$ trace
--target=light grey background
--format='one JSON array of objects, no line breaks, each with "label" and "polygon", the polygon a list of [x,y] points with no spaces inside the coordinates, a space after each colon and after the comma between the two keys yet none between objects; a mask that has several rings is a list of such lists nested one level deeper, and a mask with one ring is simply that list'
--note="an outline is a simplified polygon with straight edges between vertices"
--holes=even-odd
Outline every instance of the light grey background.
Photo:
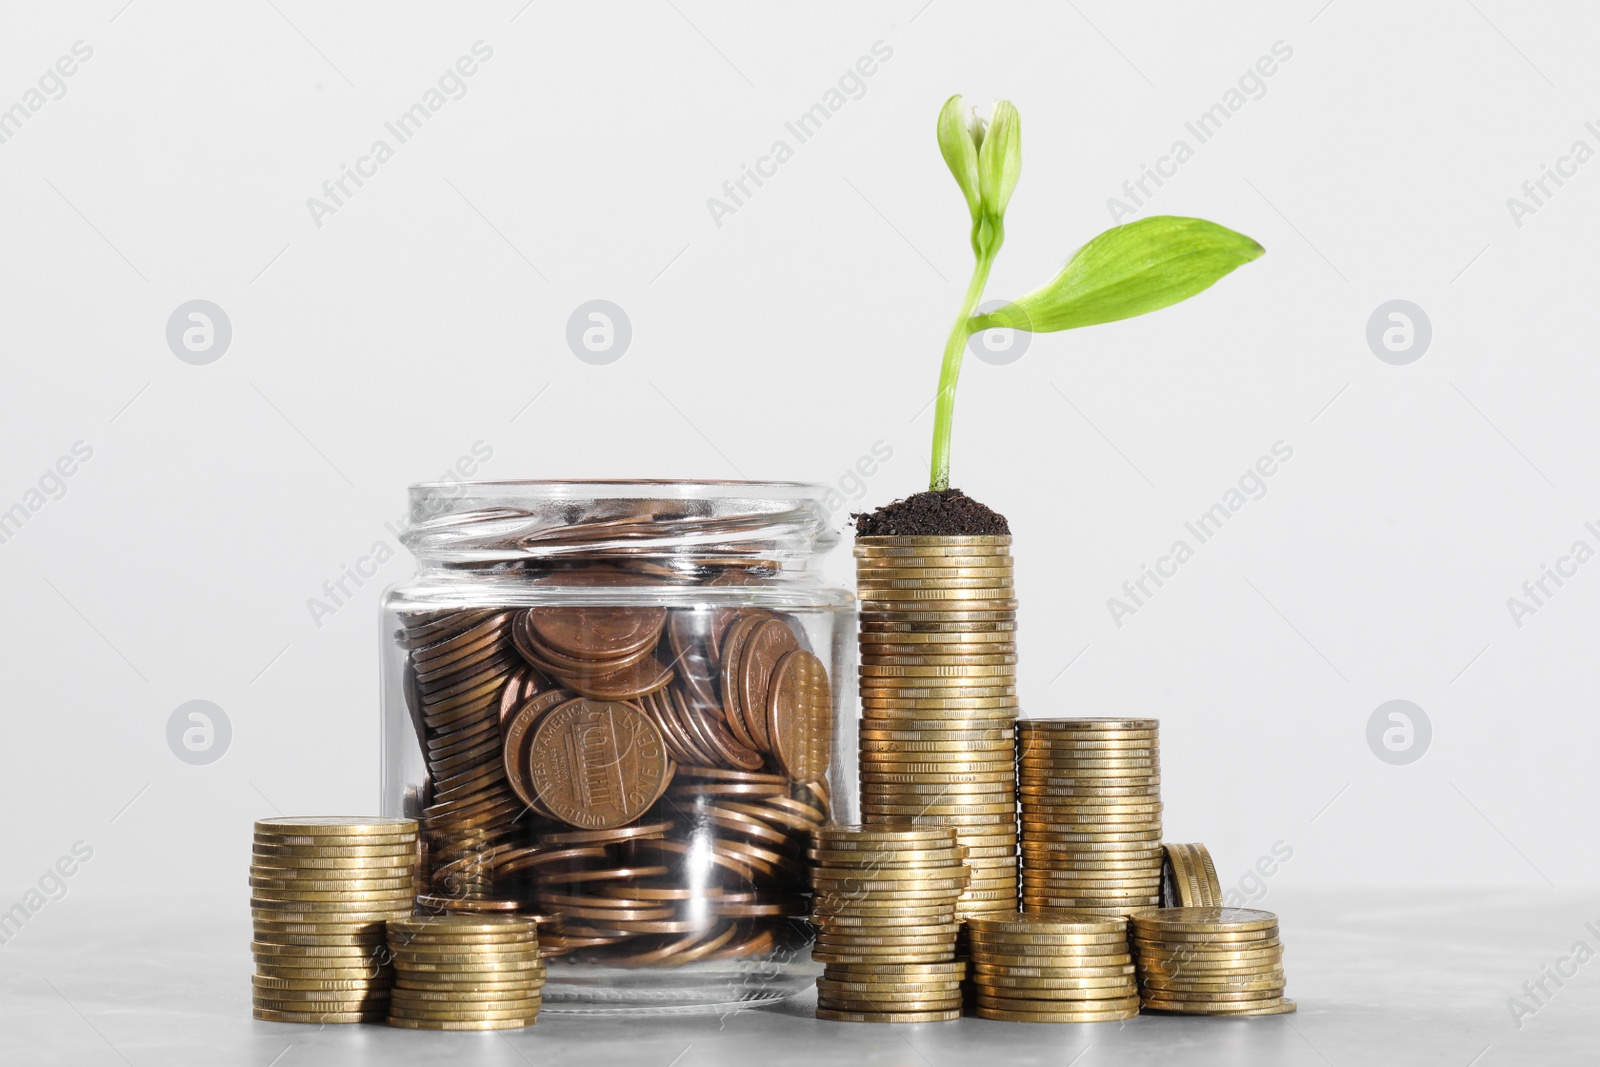
[{"label": "light grey background", "polygon": [[[6,375],[0,398],[0,508],[41,503],[0,546],[7,721],[0,910],[25,895],[80,840],[94,851],[13,941],[60,936],[155,900],[244,913],[248,821],[263,814],[373,810],[377,784],[376,601],[411,565],[394,540],[408,482],[437,478],[479,447],[479,477],[746,477],[829,481],[867,507],[924,486],[938,353],[970,268],[965,210],[933,142],[933,118],[947,94],[1015,100],[1024,117],[1024,167],[987,299],[1020,295],[1113,220],[1108,201],[1183,138],[1195,153],[1135,214],[1201,214],[1256,237],[1269,252],[1193,302],[1135,321],[1033,339],[1023,359],[1002,367],[968,359],[955,429],[955,482],[1012,519],[1022,600],[1021,687],[1027,714],[1150,714],[1162,719],[1168,837],[1208,842],[1230,887],[1281,841],[1294,853],[1249,893],[1351,889],[1359,900],[1474,889],[1580,892],[1600,882],[1600,854],[1574,840],[1594,806],[1597,562],[1517,619],[1507,602],[1581,540],[1600,550],[1592,344],[1598,161],[1534,204],[1521,189],[1582,141],[1600,151],[1595,13],[1584,5],[1481,1],[1180,4],[906,2],[748,6],[714,2],[232,5],[112,0],[91,4],[13,4],[0,11],[0,109],[19,102],[81,40],[93,53],[0,147],[0,286]],[[1294,454],[1163,587],[1118,626],[1107,605],[1279,441]],[[613,301],[632,323],[629,349],[607,366],[580,361],[567,346],[568,317],[589,300]],[[1432,344],[1410,365],[1385,363],[1367,346],[1368,317],[1390,300],[1413,301],[1431,321]],[[195,766],[168,750],[168,717],[192,699],[223,708],[233,736],[222,759]],[[1368,748],[1368,718],[1387,700],[1413,701],[1432,724],[1426,755],[1396,766]],[[220,359],[194,366],[168,348],[168,317],[193,299],[222,307],[233,335]],[[1582,930],[1552,913],[1510,965],[1470,991],[1489,1013]],[[385,130],[481,40],[493,54],[406,144]],[[1279,42],[1292,52],[1204,145],[1187,128]],[[786,129],[876,46],[893,53],[805,144]],[[384,138],[395,152],[336,212],[315,219],[306,202]],[[730,216],[707,205],[782,138],[794,154]],[[375,574],[331,615],[310,610],[325,583],[381,555]],[[52,499],[27,496],[78,441],[93,451]],[[880,441],[893,455],[865,478],[851,474]]]}]

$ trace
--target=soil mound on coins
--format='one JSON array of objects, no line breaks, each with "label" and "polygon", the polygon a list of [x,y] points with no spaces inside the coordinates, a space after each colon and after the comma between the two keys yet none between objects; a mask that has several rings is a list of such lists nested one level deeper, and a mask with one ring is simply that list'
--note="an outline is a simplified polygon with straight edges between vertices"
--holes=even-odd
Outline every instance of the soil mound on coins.
[{"label": "soil mound on coins", "polygon": [[961,490],[952,488],[944,491],[924,491],[883,506],[870,513],[853,513],[852,518],[858,536],[941,536],[1009,535],[1011,531],[1006,517],[965,495]]}]

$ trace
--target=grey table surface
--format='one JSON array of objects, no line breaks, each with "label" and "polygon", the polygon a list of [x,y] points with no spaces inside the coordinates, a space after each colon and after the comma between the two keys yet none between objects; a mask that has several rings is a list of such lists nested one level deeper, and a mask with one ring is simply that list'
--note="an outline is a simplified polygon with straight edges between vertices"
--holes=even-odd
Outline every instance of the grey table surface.
[{"label": "grey table surface", "polygon": [[317,1064],[632,1064],[665,1067],[723,1064],[1048,1065],[1143,1064],[1432,1064],[1453,1067],[1600,1062],[1600,961],[1600,893],[1427,894],[1364,889],[1335,894],[1276,893],[1263,904],[1281,915],[1290,993],[1300,1005],[1293,1016],[1245,1020],[1145,1016],[1125,1023],[1080,1026],[1009,1024],[977,1020],[893,1027],[819,1022],[811,996],[721,1016],[596,1019],[546,1013],[532,1029],[498,1034],[416,1033],[377,1025],[316,1027],[256,1022],[249,1015],[248,917],[171,895],[162,903],[96,904],[30,924],[0,947],[0,1064],[248,1064],[283,1067]]}]

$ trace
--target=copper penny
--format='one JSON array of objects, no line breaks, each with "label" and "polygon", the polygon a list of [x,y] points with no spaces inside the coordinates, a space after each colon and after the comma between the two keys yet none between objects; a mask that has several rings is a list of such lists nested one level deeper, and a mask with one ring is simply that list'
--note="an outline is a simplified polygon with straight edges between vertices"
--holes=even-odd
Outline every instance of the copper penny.
[{"label": "copper penny", "polygon": [[555,675],[570,688],[596,701],[622,701],[633,700],[663,688],[673,680],[674,672],[651,655],[638,662],[614,672],[598,675],[559,673]]},{"label": "copper penny", "polygon": [[535,793],[556,817],[579,829],[605,829],[624,825],[638,819],[663,791],[673,768],[658,728],[640,709],[620,701],[571,700],[545,715],[535,731],[530,748],[529,771]]},{"label": "copper penny", "polygon": [[530,778],[528,761],[531,732],[545,714],[562,704],[574,699],[574,695],[566,690],[556,689],[539,695],[522,703],[513,714],[505,730],[503,757],[506,774],[512,789],[522,801],[542,813],[548,813],[541,803]]},{"label": "copper penny", "polygon": [[816,656],[803,650],[794,650],[781,656],[773,669],[765,705],[766,726],[773,756],[791,778],[798,781],[813,781],[825,774],[831,742],[832,710],[826,668]]},{"label": "copper penny", "polygon": [[689,703],[678,690],[670,690],[666,695],[672,702],[678,718],[688,729],[691,734],[723,762],[747,771],[758,771],[765,762],[760,754],[742,744],[714,717]]},{"label": "copper penny", "polygon": [[724,718],[729,729],[743,745],[753,749],[760,749],[745,720],[740,704],[739,663],[743,645],[754,630],[768,620],[766,614],[741,616],[728,627],[720,652],[720,679]]},{"label": "copper penny", "polygon": [[579,659],[615,659],[627,656],[656,643],[666,622],[667,610],[661,607],[587,607],[533,608],[528,610],[531,626],[541,641],[560,653]]},{"label": "copper penny", "polygon": [[739,708],[747,728],[756,742],[755,749],[769,754],[773,749],[767,723],[767,696],[773,671],[782,656],[798,648],[798,642],[789,626],[780,619],[769,619],[759,624],[753,629],[740,648],[738,662]]},{"label": "copper penny", "polygon": [[692,739],[688,738],[684,726],[678,722],[667,698],[668,690],[660,690],[639,698],[638,705],[655,723],[661,732],[670,756],[678,763],[695,763],[705,758],[693,745]]}]

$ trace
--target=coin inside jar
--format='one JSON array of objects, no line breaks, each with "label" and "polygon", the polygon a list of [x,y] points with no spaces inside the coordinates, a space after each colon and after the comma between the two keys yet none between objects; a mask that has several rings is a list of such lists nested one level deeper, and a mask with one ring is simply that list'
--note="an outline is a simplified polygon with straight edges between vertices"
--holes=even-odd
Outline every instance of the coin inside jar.
[{"label": "coin inside jar", "polygon": [[601,702],[578,698],[549,711],[537,726],[530,746],[529,773],[535,792],[555,816],[580,829],[605,829],[624,825],[640,817],[658,797],[671,778],[673,768],[660,733],[650,718],[633,705],[613,701]]}]

